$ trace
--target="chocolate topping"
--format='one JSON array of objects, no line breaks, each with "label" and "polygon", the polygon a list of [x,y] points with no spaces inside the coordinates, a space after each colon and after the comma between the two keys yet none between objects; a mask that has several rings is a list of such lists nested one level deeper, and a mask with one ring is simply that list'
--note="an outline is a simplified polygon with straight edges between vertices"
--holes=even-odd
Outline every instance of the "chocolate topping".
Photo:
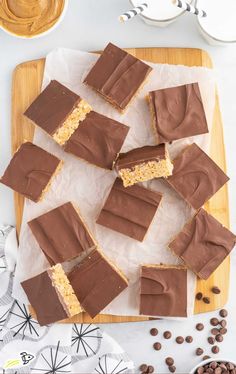
[{"label": "chocolate topping", "polygon": [[78,299],[80,303],[87,313],[93,318],[100,312],[116,297],[127,287],[127,282],[123,276],[112,266],[99,251],[93,250],[86,258],[69,273],[68,277]]},{"label": "chocolate topping", "polygon": [[154,118],[154,123],[158,137],[158,141],[159,143],[172,141],[178,139],[200,134],[207,133],[208,131],[207,123],[201,96],[198,83],[193,83],[180,86],[162,89],[150,92],[149,96]]},{"label": "chocolate topping", "polygon": [[55,288],[52,283],[51,279],[47,271],[46,271],[36,276],[21,283],[24,290],[28,297],[30,303],[36,311],[38,321],[41,326],[55,322],[63,319],[68,318],[66,311],[60,301],[57,293]]},{"label": "chocolate topping", "polygon": [[187,270],[182,267],[174,267],[160,266],[156,267],[152,266],[142,266],[141,275],[141,284],[140,307],[140,314],[151,316],[164,316],[187,317]]},{"label": "chocolate topping", "polygon": [[161,200],[162,195],[159,193],[137,185],[125,188],[122,183],[121,179],[117,178],[114,183],[107,199],[97,220],[97,223],[135,239],[141,241],[143,240],[146,234],[154,216]]},{"label": "chocolate topping", "polygon": [[193,143],[181,152],[181,153],[173,162],[174,167],[172,175],[167,178],[167,182],[196,210],[203,206],[205,202],[211,198],[229,179],[227,176],[209,156],[200,148],[194,143]]},{"label": "chocolate topping", "polygon": [[204,210],[200,209],[190,222],[185,225],[183,229],[169,245],[170,249],[184,261],[188,267],[198,275],[201,279],[208,279],[209,277],[230,253],[235,245],[236,240],[236,236],[232,233]]},{"label": "chocolate topping", "polygon": [[130,151],[125,153],[121,153],[118,158],[115,165],[118,171],[125,168],[129,168],[130,169],[139,164],[146,163],[150,161],[158,161],[166,158],[166,151],[165,144],[159,144],[161,145],[150,146],[146,146],[130,150]]},{"label": "chocolate topping", "polygon": [[43,191],[47,186],[50,180],[60,163],[58,158],[39,147],[29,142],[25,142],[18,148],[0,181],[2,183],[11,188],[15,191],[21,194],[27,198],[36,202],[40,199]]},{"label": "chocolate topping", "polygon": [[78,157],[83,159],[97,166],[108,169],[112,169],[114,161],[116,160],[127,134],[129,130],[129,127],[123,124],[96,112],[92,111],[86,115],[85,120],[80,123],[77,129],[67,142],[65,147],[65,151],[73,154]]},{"label": "chocolate topping", "polygon": [[96,244],[89,233],[86,227],[72,203],[68,202],[34,219],[28,223],[37,241],[48,260],[51,266],[71,259],[79,255],[84,251],[96,246]]},{"label": "chocolate topping", "polygon": [[80,101],[81,99],[77,94],[73,92],[63,85],[56,80],[52,80],[49,84],[40,94],[33,102],[25,112],[24,115],[34,122],[34,123],[40,127],[50,135],[53,135],[56,131],[63,123]]},{"label": "chocolate topping", "polygon": [[122,110],[124,109],[135,94],[149,73],[151,72],[152,68],[143,62],[111,43],[109,43],[88,74],[83,82],[95,89],[110,102]]}]

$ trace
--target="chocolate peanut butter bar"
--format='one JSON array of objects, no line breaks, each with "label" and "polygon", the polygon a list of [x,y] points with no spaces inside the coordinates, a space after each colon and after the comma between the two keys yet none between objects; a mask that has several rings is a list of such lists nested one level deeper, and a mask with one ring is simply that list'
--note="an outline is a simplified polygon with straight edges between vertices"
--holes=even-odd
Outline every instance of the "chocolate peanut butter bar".
[{"label": "chocolate peanut butter bar", "polygon": [[86,84],[96,91],[109,102],[114,106],[120,110],[123,111],[140,88],[153,68],[130,54],[111,43],[109,43],[106,47],[101,55],[86,77],[84,83]]},{"label": "chocolate peanut butter bar", "polygon": [[169,245],[169,248],[184,261],[187,266],[202,279],[208,279],[211,275],[231,252],[236,242],[236,236],[226,228],[212,216],[203,209],[200,209],[190,222],[187,223],[182,230]]},{"label": "chocolate peanut butter bar", "polygon": [[160,203],[162,196],[159,192],[153,191],[142,186],[136,185],[125,188],[120,178],[117,178],[114,183],[107,199],[103,207],[97,220],[97,223],[118,232],[128,236],[139,241],[143,241],[146,234],[149,228]]},{"label": "chocolate peanut butter bar", "polygon": [[53,177],[58,173],[62,165],[62,161],[45,150],[30,142],[24,142],[15,153],[4,173],[0,180],[0,182],[29,199],[35,202],[37,202],[42,199],[44,195],[48,190]]},{"label": "chocolate peanut butter bar", "polygon": [[187,270],[184,266],[158,265],[146,265],[141,267],[141,279],[140,302],[140,315],[154,316],[187,317]]},{"label": "chocolate peanut butter bar", "polygon": [[165,180],[196,210],[203,206],[205,202],[209,200],[229,179],[225,173],[220,168],[205,152],[194,143],[188,146],[172,161],[174,166],[172,175]]},{"label": "chocolate peanut butter bar", "polygon": [[59,264],[30,279],[23,281],[21,284],[30,302],[36,313],[38,322],[42,326],[62,320],[74,316],[82,311],[80,304],[68,279],[61,265]]},{"label": "chocolate peanut butter bar", "polygon": [[134,149],[126,153],[121,153],[118,158],[115,164],[117,170],[123,182],[124,187],[130,186],[138,182],[146,181],[155,178],[171,176],[172,172],[173,166],[170,160],[168,151],[165,144],[159,144],[161,145],[150,146],[146,146],[139,148]]},{"label": "chocolate peanut butter bar", "polygon": [[30,221],[28,224],[37,242],[47,258],[51,266],[74,258],[78,256],[83,252],[92,248],[96,248],[97,244],[90,233],[79,212],[70,201]]},{"label": "chocolate peanut butter bar", "polygon": [[148,100],[152,117],[152,124],[159,143],[168,142],[179,139],[201,134],[208,133],[208,128],[204,108],[198,83],[193,83],[174,87],[156,90],[149,93]]},{"label": "chocolate peanut butter bar", "polygon": [[109,262],[101,252],[97,250],[93,250],[89,255],[68,274],[68,277],[78,299],[84,310],[93,318],[99,313],[128,286],[128,282],[125,276],[110,262]]},{"label": "chocolate peanut butter bar", "polygon": [[93,111],[92,110],[80,124],[71,137],[70,137],[65,146],[64,150],[90,163],[102,168],[108,169],[112,169],[115,161],[123,144],[129,129],[129,127],[115,120]]},{"label": "chocolate peanut butter bar", "polygon": [[52,80],[49,84],[33,102],[25,112],[24,115],[28,118],[35,124],[49,134],[58,144],[63,145],[70,137],[79,125],[79,122],[85,119],[86,115],[90,112],[91,108],[89,104],[86,101],[56,80]]}]

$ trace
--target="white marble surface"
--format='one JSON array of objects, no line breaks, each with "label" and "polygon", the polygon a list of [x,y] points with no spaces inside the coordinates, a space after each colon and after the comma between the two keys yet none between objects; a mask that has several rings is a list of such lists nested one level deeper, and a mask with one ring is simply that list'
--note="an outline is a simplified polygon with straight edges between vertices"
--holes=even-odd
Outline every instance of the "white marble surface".
[{"label": "white marble surface", "polygon": [[[205,49],[209,52],[213,60],[217,75],[219,91],[224,127],[228,173],[231,178],[229,185],[229,190],[231,221],[231,227],[236,233],[236,196],[235,192],[236,178],[235,157],[236,149],[235,144],[236,132],[235,128],[236,116],[235,94],[236,74],[236,44],[229,47],[212,47],[206,44],[198,32],[194,16],[187,14],[166,29],[161,29],[145,25],[138,17],[125,24],[119,24],[116,17],[130,6],[128,0],[69,0],[69,7],[65,18],[59,28],[46,37],[33,40],[21,40],[8,35],[0,30],[0,46],[1,50],[0,67],[0,97],[1,103],[0,118],[1,128],[0,147],[1,151],[0,166],[1,175],[10,158],[10,108],[12,71],[16,65],[24,61],[42,57],[52,49],[56,47],[62,47],[75,48],[83,50],[95,50],[102,49],[110,40],[122,47],[156,47],[160,46],[175,47],[193,47]],[[194,351],[198,346],[209,349],[206,339],[209,330],[208,321],[211,315],[203,315],[194,317],[185,323],[178,323],[162,321],[116,325],[105,325],[104,329],[119,341],[138,365],[144,361],[154,365],[157,373],[164,373],[168,370],[163,363],[163,359],[167,356],[175,356],[178,372],[186,373],[200,360],[194,355]],[[235,254],[232,263],[230,299],[228,307],[230,311],[229,324],[229,333],[225,338],[225,342],[221,344],[221,356],[236,358],[236,346],[234,342],[236,335],[236,301],[235,297],[236,287],[236,256]],[[171,341],[163,341],[163,349],[157,352],[152,349],[152,343],[158,339],[152,338],[148,332],[151,326],[157,326],[161,332],[168,328],[176,336],[189,334],[195,336],[195,343],[178,346]],[[1,185],[0,190],[0,203],[1,219],[8,223],[14,224],[13,193]],[[201,333],[194,333],[194,325],[200,320],[205,323],[206,329]]]}]

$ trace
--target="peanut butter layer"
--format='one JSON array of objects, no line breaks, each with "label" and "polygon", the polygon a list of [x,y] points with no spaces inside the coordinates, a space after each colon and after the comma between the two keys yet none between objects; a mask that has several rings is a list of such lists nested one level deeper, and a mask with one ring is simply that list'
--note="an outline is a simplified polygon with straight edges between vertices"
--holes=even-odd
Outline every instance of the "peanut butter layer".
[{"label": "peanut butter layer", "polygon": [[230,253],[235,245],[236,240],[236,236],[226,228],[212,216],[203,209],[200,209],[190,222],[187,223],[182,230],[169,245],[169,248],[184,261],[187,266],[202,279],[208,279],[210,276]]},{"label": "peanut butter layer", "polygon": [[78,211],[76,210],[71,202],[68,202],[30,221],[28,224],[40,247],[49,261],[50,265],[55,265],[55,264],[70,260],[78,256],[83,252],[92,248],[96,247],[96,243],[89,232]]},{"label": "peanut butter layer", "polygon": [[169,157],[168,151],[165,144],[162,144],[154,146],[146,146],[139,148],[134,149],[126,153],[121,153],[118,158],[115,165],[118,172],[123,181],[123,184],[125,187],[130,186],[138,182],[143,182],[155,178],[166,177],[172,174],[173,167]]},{"label": "peanut butter layer", "polygon": [[198,83],[193,83],[180,86],[162,89],[150,92],[148,97],[151,111],[153,124],[157,137],[159,143],[167,142],[191,136],[207,133],[208,129],[206,118]]},{"label": "peanut butter layer", "polygon": [[61,160],[34,144],[29,142],[24,142],[15,153],[13,157],[0,180],[0,182],[4,184],[25,197],[35,202],[39,201],[49,185],[53,176],[60,166]]},{"label": "peanut butter layer", "polygon": [[154,316],[187,317],[187,269],[180,266],[163,266],[142,266],[141,271],[140,309],[140,315]]},{"label": "peanut butter layer", "polygon": [[123,274],[111,264],[109,262],[100,251],[93,250],[88,256],[69,273],[68,277],[78,299],[84,310],[93,318],[99,313],[128,286],[127,280]]},{"label": "peanut butter layer", "polygon": [[141,86],[152,69],[150,66],[116,46],[111,43],[109,43],[88,74],[84,81],[88,85],[99,93],[109,102],[121,110],[123,111]]},{"label": "peanut butter layer", "polygon": [[22,282],[21,284],[30,302],[36,313],[38,322],[42,326],[62,320],[81,312],[81,308],[67,277],[60,264],[32,278]]},{"label": "peanut butter layer", "polygon": [[122,183],[122,179],[117,178],[114,183],[107,199],[101,211],[97,220],[97,223],[118,232],[128,236],[139,241],[143,241],[160,203],[162,196],[160,193],[153,191],[141,186],[137,185],[125,188]]},{"label": "peanut butter layer", "polygon": [[65,143],[73,133],[79,125],[79,121],[83,120],[91,109],[90,105],[78,95],[57,81],[53,79],[49,84],[33,102],[25,112],[25,116],[50,135],[56,141],[61,145]]},{"label": "peanut butter layer", "polygon": [[173,162],[174,167],[172,175],[167,178],[167,182],[196,210],[203,206],[205,202],[209,200],[229,179],[225,173],[218,166],[205,152],[194,143],[193,143],[182,151]]},{"label": "peanut butter layer", "polygon": [[112,169],[115,161],[119,153],[129,130],[129,127],[115,120],[93,111],[91,111],[81,123],[72,136],[70,137],[65,146],[65,151],[70,153],[94,165],[107,169]]}]

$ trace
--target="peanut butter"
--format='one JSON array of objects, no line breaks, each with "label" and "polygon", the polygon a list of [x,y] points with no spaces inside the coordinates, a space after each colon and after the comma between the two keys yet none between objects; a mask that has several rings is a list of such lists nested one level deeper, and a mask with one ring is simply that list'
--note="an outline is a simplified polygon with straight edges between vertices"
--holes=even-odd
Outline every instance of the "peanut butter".
[{"label": "peanut butter", "polygon": [[0,26],[12,33],[20,36],[29,37],[29,38],[42,33],[46,31],[52,27],[57,21],[61,14],[64,8],[65,0],[0,0]]}]

